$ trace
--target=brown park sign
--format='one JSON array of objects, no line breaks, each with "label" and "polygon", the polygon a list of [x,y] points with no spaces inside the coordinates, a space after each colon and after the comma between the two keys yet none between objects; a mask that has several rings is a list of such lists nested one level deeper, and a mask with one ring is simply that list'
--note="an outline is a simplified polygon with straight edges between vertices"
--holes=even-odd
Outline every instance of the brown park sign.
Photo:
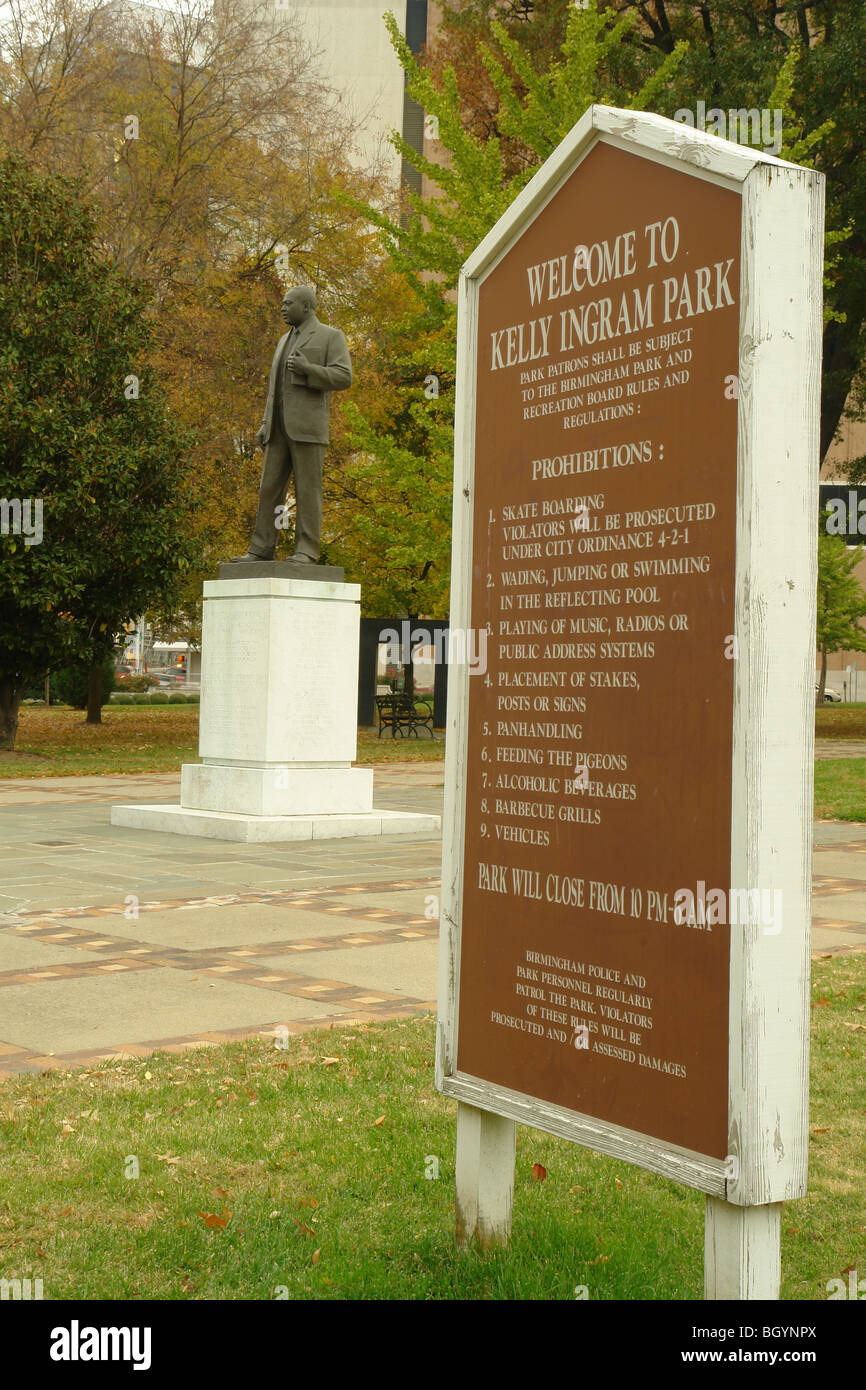
[{"label": "brown park sign", "polygon": [[463,268],[460,308],[452,625],[486,634],[486,670],[454,666],[449,696],[453,735],[446,780],[446,811],[453,830],[444,848],[438,1085],[468,1105],[544,1128],[652,1168],[743,1206],[799,1195],[805,1184],[806,1005],[817,448],[817,361],[820,348],[821,180],[810,172],[653,116],[592,108]]},{"label": "brown park sign", "polygon": [[465,854],[464,912],[458,1066],[463,1071],[720,1159],[727,1155],[728,929],[698,919],[675,921],[675,890],[729,884],[735,546],[740,206],[738,195],[599,142],[483,282],[479,304],[472,626],[488,629],[488,674],[470,683]]}]

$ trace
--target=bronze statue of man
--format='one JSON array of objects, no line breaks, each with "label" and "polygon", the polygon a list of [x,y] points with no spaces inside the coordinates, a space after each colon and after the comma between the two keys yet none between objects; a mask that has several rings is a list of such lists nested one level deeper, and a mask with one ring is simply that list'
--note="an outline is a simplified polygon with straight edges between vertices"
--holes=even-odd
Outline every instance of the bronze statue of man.
[{"label": "bronze statue of man", "polygon": [[330,398],[332,391],[346,389],[352,385],[352,368],[345,338],[341,331],[321,324],[316,316],[317,299],[312,287],[300,286],[286,292],[280,310],[290,330],[278,341],[271,368],[267,400],[262,424],[255,438],[265,451],[256,521],[247,554],[234,558],[243,562],[274,559],[278,511],[284,502],[290,475],[294,472],[296,516],[294,562],[315,563],[319,560],[322,513],[322,478],[325,447],[329,441]]}]

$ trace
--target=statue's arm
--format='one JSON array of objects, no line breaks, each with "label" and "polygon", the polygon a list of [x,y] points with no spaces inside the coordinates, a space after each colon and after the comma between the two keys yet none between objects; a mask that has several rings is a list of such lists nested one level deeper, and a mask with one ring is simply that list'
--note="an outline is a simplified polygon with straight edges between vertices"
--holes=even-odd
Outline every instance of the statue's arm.
[{"label": "statue's arm", "polygon": [[309,387],[323,391],[342,390],[350,387],[353,379],[351,361],[344,335],[338,329],[330,337],[326,354],[327,360],[325,365],[308,363],[305,369]]}]

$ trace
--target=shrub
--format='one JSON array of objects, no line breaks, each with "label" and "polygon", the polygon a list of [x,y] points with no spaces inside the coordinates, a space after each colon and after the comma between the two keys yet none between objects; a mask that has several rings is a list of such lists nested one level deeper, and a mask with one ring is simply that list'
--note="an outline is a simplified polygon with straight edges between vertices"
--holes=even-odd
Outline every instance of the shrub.
[{"label": "shrub", "polygon": [[120,693],[113,696],[111,704],[116,705],[131,705],[133,702],[133,695]]},{"label": "shrub", "polygon": [[170,704],[184,704],[188,702],[188,698],[186,694],[182,693],[171,693],[168,698]]},{"label": "shrub", "polygon": [[128,697],[129,702],[134,705],[144,705],[149,704],[149,697],[145,694],[134,694]]},{"label": "shrub", "polygon": [[[27,684],[23,690],[21,695],[22,701],[35,701],[44,702],[44,680],[40,680]],[[55,703],[57,698],[52,683],[50,693],[51,703]]]},{"label": "shrub", "polygon": [[161,692],[157,692],[146,697],[147,703],[154,705],[169,704],[169,696],[166,694]]},{"label": "shrub", "polygon": [[[76,663],[55,672],[51,677],[52,695],[56,694],[58,700],[77,709],[87,709],[90,663]],[[109,655],[102,661],[102,689],[101,702],[103,706],[108,702],[115,687],[116,674],[113,656]]]},{"label": "shrub", "polygon": [[150,677],[146,675],[118,675],[116,679],[116,689],[127,693],[145,692],[150,682]]}]

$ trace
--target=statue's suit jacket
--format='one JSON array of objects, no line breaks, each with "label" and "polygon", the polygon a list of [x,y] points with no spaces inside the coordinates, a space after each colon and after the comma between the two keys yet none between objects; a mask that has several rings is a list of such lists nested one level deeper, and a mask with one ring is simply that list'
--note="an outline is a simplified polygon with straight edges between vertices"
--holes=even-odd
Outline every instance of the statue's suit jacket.
[{"label": "statue's suit jacket", "polygon": [[282,400],[282,416],[288,437],[297,441],[324,444],[329,443],[329,422],[330,398],[333,391],[349,388],[352,383],[352,366],[345,338],[341,331],[321,324],[314,314],[297,330],[291,350],[303,353],[311,365],[307,374],[307,385],[290,384],[282,367],[283,352],[291,333],[287,333],[278,341],[271,368],[268,393],[262,426],[265,445],[270,440],[275,426],[275,402]]}]

